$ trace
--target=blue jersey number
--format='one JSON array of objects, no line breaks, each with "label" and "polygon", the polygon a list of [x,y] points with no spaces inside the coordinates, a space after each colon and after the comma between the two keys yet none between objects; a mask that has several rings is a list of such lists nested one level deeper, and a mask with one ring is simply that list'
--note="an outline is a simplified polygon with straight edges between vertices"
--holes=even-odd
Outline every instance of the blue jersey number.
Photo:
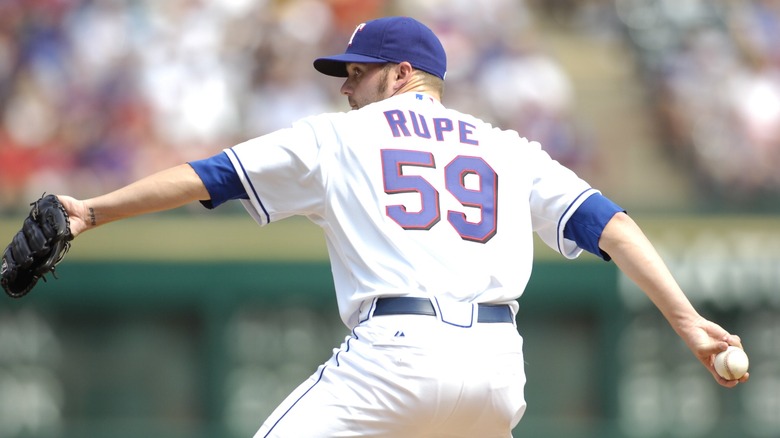
[{"label": "blue jersey number", "polygon": [[[457,156],[444,169],[445,188],[465,207],[477,208],[480,212],[480,219],[477,223],[468,221],[465,213],[451,210],[447,212],[447,220],[464,240],[485,243],[495,235],[497,230],[497,196],[498,178],[496,173],[481,157]],[[386,207],[386,214],[406,230],[428,230],[441,220],[439,193],[424,177],[416,175],[404,175],[404,166],[436,168],[433,155],[428,152],[405,150],[387,150],[381,151],[385,192],[389,194],[406,193],[418,193],[422,204],[419,211],[409,211],[405,205],[390,205]],[[467,181],[469,177],[477,178],[479,188],[467,188]]]}]

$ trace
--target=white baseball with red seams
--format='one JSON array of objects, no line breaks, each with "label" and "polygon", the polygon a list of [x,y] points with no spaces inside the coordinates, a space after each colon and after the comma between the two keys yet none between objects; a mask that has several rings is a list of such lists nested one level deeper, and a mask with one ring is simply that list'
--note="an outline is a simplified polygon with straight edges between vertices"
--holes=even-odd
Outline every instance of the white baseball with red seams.
[{"label": "white baseball with red seams", "polygon": [[725,379],[730,380],[737,380],[747,373],[749,365],[749,360],[743,349],[733,346],[729,346],[727,350],[716,355],[714,362],[714,366],[718,374]]}]

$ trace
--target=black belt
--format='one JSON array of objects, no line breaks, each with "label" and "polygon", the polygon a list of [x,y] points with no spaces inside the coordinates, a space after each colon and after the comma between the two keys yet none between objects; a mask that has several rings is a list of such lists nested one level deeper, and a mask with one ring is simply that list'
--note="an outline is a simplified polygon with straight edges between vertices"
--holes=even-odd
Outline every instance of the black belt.
[{"label": "black belt", "polygon": [[[430,299],[414,297],[384,297],[376,300],[373,316],[398,315],[419,315],[436,316],[436,312],[433,304]],[[513,314],[509,305],[478,304],[478,323],[510,323],[514,322]]]}]

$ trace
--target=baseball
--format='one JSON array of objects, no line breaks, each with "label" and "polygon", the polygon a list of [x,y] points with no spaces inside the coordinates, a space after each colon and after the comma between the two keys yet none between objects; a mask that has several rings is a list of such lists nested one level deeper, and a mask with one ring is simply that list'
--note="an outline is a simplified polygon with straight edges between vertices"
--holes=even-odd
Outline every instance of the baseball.
[{"label": "baseball", "polygon": [[740,348],[732,346],[729,346],[727,350],[716,355],[714,362],[715,369],[720,376],[728,380],[736,380],[740,378],[748,371],[749,361],[745,352]]}]

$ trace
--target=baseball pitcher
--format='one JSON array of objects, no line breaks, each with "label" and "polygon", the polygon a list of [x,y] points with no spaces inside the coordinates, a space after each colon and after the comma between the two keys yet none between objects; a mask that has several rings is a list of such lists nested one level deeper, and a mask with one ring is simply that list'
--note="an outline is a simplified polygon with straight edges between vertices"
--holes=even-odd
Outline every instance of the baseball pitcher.
[{"label": "baseball pitcher", "polygon": [[[260,427],[255,437],[453,437],[508,438],[525,411],[523,341],[515,323],[518,301],[531,275],[533,232],[565,258],[574,258],[586,251],[613,262],[644,291],[718,384],[731,388],[749,377],[728,381],[716,374],[711,358],[731,345],[741,347],[740,339],[697,313],[645,236],[624,210],[549,156],[539,144],[443,105],[442,97],[447,65],[444,49],[432,30],[408,17],[386,17],[358,25],[343,54],[315,59],[314,68],[327,75],[344,78],[341,90],[352,111],[307,117],[284,129],[235,145],[212,157],[171,168],[103,196],[85,200],[58,196],[68,216],[67,241],[97,226],[141,214],[175,208],[199,200],[209,209],[233,200],[240,202],[260,226],[298,214],[321,226],[327,243],[341,319],[352,332],[317,371],[289,395]],[[18,284],[18,269],[26,265],[19,249],[5,250],[3,286]]]}]

